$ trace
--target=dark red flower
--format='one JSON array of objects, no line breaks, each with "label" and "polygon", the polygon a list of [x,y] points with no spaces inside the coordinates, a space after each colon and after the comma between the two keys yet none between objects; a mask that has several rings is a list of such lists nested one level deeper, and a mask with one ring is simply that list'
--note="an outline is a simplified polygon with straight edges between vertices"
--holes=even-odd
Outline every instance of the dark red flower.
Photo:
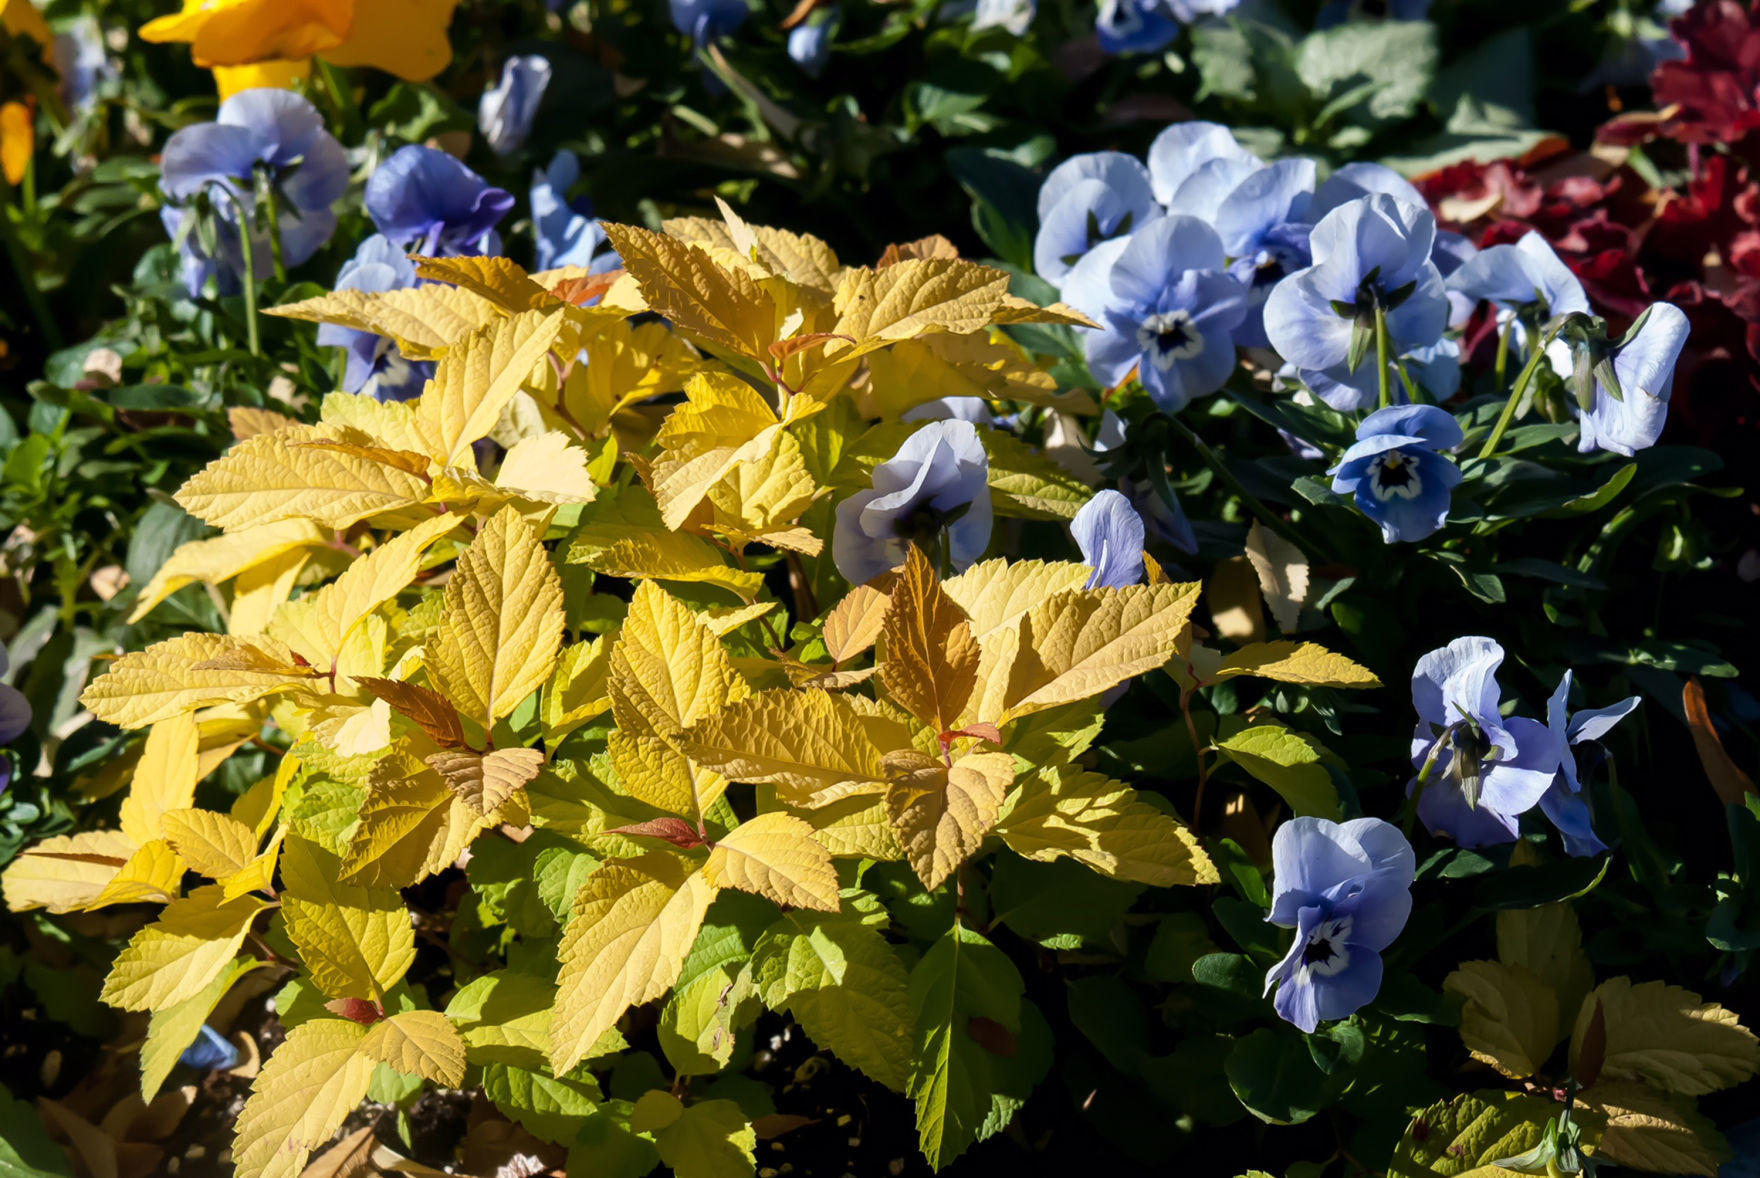
[{"label": "dark red flower", "polygon": [[1666,121],[1665,133],[1679,141],[1696,144],[1736,143],[1760,125],[1760,7],[1747,7],[1733,0],[1715,0],[1697,5],[1671,23],[1671,33],[1688,51],[1684,60],[1661,63],[1651,78],[1658,107],[1678,107]]}]

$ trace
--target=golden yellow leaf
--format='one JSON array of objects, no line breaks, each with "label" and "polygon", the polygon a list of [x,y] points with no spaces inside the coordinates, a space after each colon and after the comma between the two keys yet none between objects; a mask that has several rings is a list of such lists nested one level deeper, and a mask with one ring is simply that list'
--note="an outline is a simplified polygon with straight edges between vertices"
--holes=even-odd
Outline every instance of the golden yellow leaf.
[{"label": "golden yellow leaf", "polygon": [[[1525,967],[1549,986],[1557,996],[1560,1015],[1565,1018],[1581,1008],[1583,999],[1595,985],[1593,971],[1583,949],[1580,927],[1574,908],[1566,901],[1528,909],[1500,909],[1496,915],[1497,958],[1506,964]],[[1572,1027],[1560,1024],[1560,1035],[1568,1034]]]},{"label": "golden yellow leaf", "polygon": [[643,486],[624,487],[613,501],[598,500],[573,534],[565,557],[566,563],[580,563],[607,575],[629,578],[711,583],[725,587],[749,602],[763,585],[763,573],[730,568],[722,551],[698,535],[667,530],[653,497]]},{"label": "golden yellow leaf", "polygon": [[244,869],[257,856],[257,838],[253,830],[228,815],[194,808],[168,811],[163,816],[161,826],[165,840],[190,868],[218,882]]},{"label": "golden yellow leaf", "polygon": [[1736,1013],[1714,1003],[1706,1003],[1695,993],[1660,982],[1634,984],[1629,977],[1617,977],[1599,984],[1582,1005],[1572,1038],[1571,1060],[1578,1060],[1598,1000],[1603,1008],[1606,1032],[1605,1060],[1600,1074],[1605,1080],[1641,1080],[1672,1094],[1695,1096],[1740,1084],[1760,1070],[1760,1040],[1741,1023]]},{"label": "golden yellow leaf", "polygon": [[470,291],[508,314],[515,314],[554,305],[558,300],[543,286],[536,282],[516,263],[507,258],[495,256],[433,257],[411,254],[410,259],[414,264],[418,278],[452,284]]},{"label": "golden yellow leaf", "polygon": [[608,710],[611,705],[608,682],[612,639],[597,637],[585,642],[571,644],[563,649],[541,699],[540,712],[546,742],[552,745],[568,733]]},{"label": "golden yellow leaf", "polygon": [[301,577],[317,552],[315,548],[300,548],[283,553],[240,573],[234,582],[233,596],[227,621],[227,633],[241,637],[253,637],[264,632],[276,611],[289,600]]},{"label": "golden yellow leaf", "polygon": [[288,519],[203,540],[191,541],[179,546],[144,586],[128,619],[131,624],[150,613],[157,605],[184,586],[198,582],[216,585],[292,551],[324,545],[332,537],[307,519]]},{"label": "golden yellow leaf", "polygon": [[972,397],[1015,400],[1051,406],[1067,412],[1096,412],[1092,398],[1085,390],[1060,391],[1057,379],[1039,367],[1013,341],[986,333],[952,334],[942,332],[900,341],[867,356],[870,380],[855,396],[863,416],[893,421],[919,405],[943,397]]},{"label": "golden yellow leaf", "polygon": [[716,891],[690,863],[668,852],[652,852],[634,860],[606,862],[592,873],[573,901],[572,916],[561,940],[556,1010],[552,1030],[550,1061],[557,1074],[566,1072],[587,1055],[596,1041],[632,1006],[662,996],[677,979]]},{"label": "golden yellow leaf", "polygon": [[879,674],[890,698],[938,733],[952,730],[972,694],[978,672],[979,649],[963,611],[943,589],[921,546],[912,545],[902,572],[890,591],[891,605],[881,625],[885,646]]},{"label": "golden yellow leaf", "polygon": [[[999,723],[1041,710],[1090,697],[1166,663],[1189,631],[1189,619],[1201,586],[1189,583],[1129,586],[1125,588],[1072,591],[1058,594],[1030,610],[1014,632],[1018,646],[1006,670],[1005,711],[1001,717],[980,715],[976,718]],[[1006,629],[992,632],[992,640],[1012,633]],[[1002,666],[992,674],[1004,674]]]},{"label": "golden yellow leaf", "polygon": [[480,754],[467,749],[449,749],[430,754],[424,759],[446,782],[447,786],[477,812],[485,816],[493,812],[534,778],[543,767],[545,760],[542,750],[527,748],[503,748]]},{"label": "golden yellow leaf", "polygon": [[995,630],[1017,625],[1029,610],[1057,594],[1085,587],[1093,571],[1089,566],[1072,562],[1010,561],[998,558],[981,562],[943,583],[943,588],[966,613],[974,636],[981,640]]},{"label": "golden yellow leaf", "polygon": [[890,596],[870,585],[855,586],[827,615],[823,627],[823,639],[828,652],[836,663],[842,663],[872,647],[879,637],[886,614],[890,607]]},{"label": "golden yellow leaf", "polygon": [[[661,227],[668,236],[692,245],[728,250],[749,258],[768,273],[828,294],[834,291],[837,276],[843,269],[831,247],[818,238],[781,229],[746,224],[736,216],[732,222],[719,222],[706,218],[690,217],[667,219]],[[735,221],[744,232],[740,241],[736,240],[732,228]]]},{"label": "golden yellow leaf", "polygon": [[780,905],[831,911],[839,910],[837,875],[828,850],[815,839],[813,827],[803,819],[779,812],[768,812],[744,822],[715,843],[702,870],[705,880],[716,888],[735,888],[764,896]]},{"label": "golden yellow leaf", "polygon": [[[822,550],[822,541],[808,530],[803,541],[791,544],[785,537],[792,534],[791,526],[812,504],[822,490],[805,465],[801,445],[787,432],[776,434],[761,454],[740,461],[707,491],[715,510],[715,529],[734,539],[763,542],[816,555]],[[771,538],[780,532],[784,539]]]},{"label": "golden yellow leaf", "polygon": [[539,364],[549,370],[548,355],[568,324],[564,309],[527,312],[490,322],[448,348],[436,368],[435,374],[416,403],[415,413],[424,433],[436,442],[435,459],[448,467],[468,460],[471,444],[489,435],[509,402],[532,377]]},{"label": "golden yellow leaf", "polygon": [[679,330],[752,359],[768,360],[768,345],[776,338],[776,309],[772,298],[746,273],[718,266],[703,249],[633,226],[605,223],[606,234],[636,282],[647,305],[673,322]]},{"label": "golden yellow leaf", "polygon": [[881,749],[872,739],[850,700],[828,691],[783,689],[759,693],[716,712],[687,731],[681,745],[692,759],[734,780],[775,784],[784,798],[796,804],[818,805],[853,792],[877,792],[888,778],[881,756],[902,744]]},{"label": "golden yellow leaf", "polygon": [[584,504],[592,501],[598,491],[588,470],[589,455],[560,432],[547,432],[526,437],[517,442],[508,450],[496,475],[495,485],[529,502],[551,504]]},{"label": "golden yellow leaf", "polygon": [[1690,1099],[1662,1094],[1640,1083],[1627,1082],[1597,1083],[1577,1097],[1587,1108],[1606,1117],[1606,1125],[1591,1151],[1597,1159],[1640,1171],[1716,1178],[1721,1164],[1733,1158],[1728,1144],[1710,1119],[1698,1113]]},{"label": "golden yellow leaf", "polygon": [[408,359],[429,359],[479,329],[502,318],[492,304],[473,293],[460,288],[437,284],[424,285],[382,292],[339,290],[317,297],[263,309],[266,314],[319,323],[331,323],[393,338]]},{"label": "golden yellow leaf", "polygon": [[991,321],[996,324],[1046,323],[1073,326],[1098,327],[1102,326],[1084,313],[1061,302],[1041,306],[1014,295],[1006,295],[1003,304]]},{"label": "golden yellow leaf", "polygon": [[[178,899],[185,870],[185,862],[164,838],[156,838],[139,847],[105,885],[102,891],[85,906],[90,911],[113,904],[132,903],[168,903]],[[224,899],[233,899],[229,893]]]},{"label": "golden yellow leaf", "polygon": [[283,608],[272,622],[268,633],[286,643],[320,671],[330,671],[356,627],[367,616],[408,587],[420,571],[424,555],[431,546],[461,524],[460,517],[442,513],[376,547],[363,558],[352,561],[334,581]]},{"label": "golden yellow leaf", "polygon": [[24,850],[0,875],[7,909],[18,912],[39,908],[58,914],[83,910],[101,895],[109,883],[137,851],[135,844],[119,831],[91,831],[45,839]]},{"label": "golden yellow leaf", "polygon": [[971,334],[987,326],[1007,295],[1008,276],[1002,271],[957,259],[909,259],[879,270],[855,269],[845,271],[836,288],[835,308],[839,318],[833,331],[860,341],[900,341],[932,330]]},{"label": "golden yellow leaf", "polygon": [[293,1028],[253,1081],[251,1093],[238,1117],[234,1150],[235,1178],[297,1178],[313,1150],[325,1144],[366,1096],[377,1062],[359,1050],[368,1028],[346,1019],[315,1018]]},{"label": "golden yellow leaf", "polygon": [[444,1014],[431,1010],[412,1010],[393,1015],[372,1025],[360,1045],[361,1053],[406,1075],[417,1076],[445,1087],[458,1087],[463,1081],[466,1063],[466,1046],[463,1039]]},{"label": "golden yellow leaf", "polygon": [[774,446],[782,428],[776,415],[760,393],[745,381],[727,372],[699,372],[686,383],[687,401],[675,407],[662,425],[656,440],[662,453],[654,460],[649,481],[666,527],[677,531],[714,486],[740,463],[758,460]]},{"label": "golden yellow leaf", "polygon": [[1071,521],[1092,497],[1093,492],[1086,483],[1047,456],[1043,451],[1004,430],[983,428],[978,433],[988,458],[988,485],[993,510],[997,515],[1042,520]]},{"label": "golden yellow leaf", "polygon": [[1263,596],[1280,630],[1289,633],[1297,628],[1302,607],[1308,599],[1310,582],[1309,566],[1305,555],[1299,547],[1254,520],[1250,527],[1246,543],[1246,555],[1254,570]]},{"label": "golden yellow leaf", "polygon": [[193,712],[184,712],[155,723],[150,730],[131,781],[130,792],[121,805],[120,824],[123,832],[138,846],[163,836],[162,816],[169,811],[184,809],[192,805],[198,778],[199,733]]},{"label": "golden yellow leaf", "polygon": [[1488,1064],[1510,1079],[1521,1079],[1536,1073],[1545,1065],[1559,1039],[1559,1009],[1557,995],[1541,978],[1522,966],[1486,961],[1465,961],[1444,980],[1444,991],[1464,1000],[1460,1028],[1462,1041],[1474,1058]]},{"label": "golden yellow leaf", "polygon": [[256,969],[270,963],[247,958],[238,958],[198,993],[171,1006],[153,1012],[141,1050],[141,1098],[150,1105],[181,1055],[197,1037],[203,1024],[219,1002],[239,979]]},{"label": "golden yellow leaf", "polygon": [[620,729],[609,734],[608,751],[622,791],[632,797],[663,810],[694,819],[704,814],[726,790],[728,780],[712,768],[693,762],[668,739]]},{"label": "golden yellow leaf", "polygon": [[495,816],[480,816],[446,786],[440,776],[415,757],[394,752],[375,764],[369,777],[368,796],[361,809],[359,822],[342,863],[342,881],[374,887],[400,888],[408,886],[453,864],[480,831],[493,823]]},{"label": "golden yellow leaf", "polygon": [[445,610],[436,639],[430,646],[430,670],[442,692],[467,715],[491,728],[550,677],[559,651],[563,624],[561,583],[536,533],[516,511],[507,507],[482,526],[469,550],[461,557],[445,591]]},{"label": "golden yellow leaf", "polygon": [[142,1011],[165,1008],[200,991],[230,964],[257,914],[267,906],[254,896],[225,901],[221,887],[210,884],[167,906],[159,920],[139,931],[115,959],[101,994],[102,1001],[121,1009]]},{"label": "golden yellow leaf", "polygon": [[1241,675],[1251,675],[1299,685],[1347,688],[1370,688],[1380,686],[1380,682],[1371,672],[1343,656],[1310,642],[1279,641],[1251,644],[1225,657],[1214,679],[1221,680]]},{"label": "golden yellow leaf", "polygon": [[1221,875],[1188,826],[1141,798],[1135,790],[1108,777],[1069,766],[1047,765],[1013,792],[997,823],[996,831],[1008,847],[1026,858],[1047,862],[1067,856],[1108,877],[1162,887],[1218,883]]},{"label": "golden yellow leaf", "polygon": [[940,758],[907,749],[889,754],[886,761],[892,777],[885,796],[888,812],[912,867],[927,889],[934,890],[981,846],[985,835],[995,826],[1003,802],[1014,778],[1014,757],[1005,753],[969,753],[947,766]]},{"label": "golden yellow leaf", "polygon": [[[385,447],[427,455],[436,461],[440,446],[417,413],[417,402],[382,402],[373,397],[339,392],[326,396],[321,403],[321,421],[344,435],[368,438]],[[418,289],[445,289],[424,286]]]},{"label": "golden yellow leaf", "polygon": [[388,515],[410,519],[410,513],[431,514],[420,507],[427,495],[427,480],[397,467],[352,454],[299,444],[310,440],[332,440],[324,427],[299,426],[246,439],[187,481],[174,497],[185,510],[208,523],[230,531],[301,517],[328,528],[342,529],[364,519]]},{"label": "golden yellow leaf", "polygon": [[330,998],[379,998],[405,974],[414,959],[414,935],[410,915],[400,895],[392,889],[354,886],[340,882],[341,861],[325,849],[298,837],[285,839],[281,861],[283,914],[288,934],[318,989]]},{"label": "golden yellow leaf", "polygon": [[243,703],[309,683],[315,672],[290,666],[282,667],[248,643],[233,637],[191,632],[121,656],[107,673],[93,680],[79,699],[98,718],[124,728],[142,728],[198,708],[230,703]]},{"label": "golden yellow leaf", "polygon": [[903,848],[893,827],[881,793],[865,793],[846,796],[806,811],[801,816],[813,828],[815,837],[834,858],[866,858],[881,861],[895,861],[903,858]]},{"label": "golden yellow leaf", "polygon": [[362,677],[355,679],[358,685],[416,724],[440,746],[455,747],[465,744],[465,735],[459,714],[451,702],[434,690],[414,683],[384,678]]},{"label": "golden yellow leaf", "polygon": [[268,891],[278,866],[281,846],[289,828],[284,825],[279,827],[263,850],[245,864],[236,872],[218,881],[221,885],[226,899],[230,900],[254,891]]},{"label": "golden yellow leaf", "polygon": [[650,581],[638,585],[611,656],[609,686],[613,713],[620,727],[633,733],[669,737],[749,695],[745,680],[739,676],[718,637],[696,617],[695,612]]},{"label": "golden yellow leaf", "polygon": [[246,406],[230,406],[227,411],[229,424],[235,440],[240,440],[260,434],[267,433],[299,424],[295,419],[273,410]]}]

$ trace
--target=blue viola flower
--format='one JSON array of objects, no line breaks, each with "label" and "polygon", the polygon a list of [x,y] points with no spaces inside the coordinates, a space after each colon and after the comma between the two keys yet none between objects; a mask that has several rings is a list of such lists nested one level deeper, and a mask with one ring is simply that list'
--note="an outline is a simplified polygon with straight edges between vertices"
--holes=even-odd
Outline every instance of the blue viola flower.
[{"label": "blue viola flower", "polygon": [[1153,196],[1169,212],[1182,213],[1208,220],[1214,216],[1224,198],[1249,176],[1267,166],[1258,157],[1239,145],[1228,128],[1214,123],[1193,120],[1168,126],[1153,140],[1147,158]]},{"label": "blue viola flower", "polygon": [[1297,931],[1288,955],[1267,973],[1265,991],[1278,987],[1273,1005],[1281,1017],[1309,1034],[1322,1022],[1347,1017],[1370,1002],[1378,993],[1384,972],[1380,954],[1398,937],[1410,916],[1416,865],[1414,851],[1397,828],[1379,819],[1365,818],[1339,823],[1312,817],[1298,817],[1281,824],[1273,839],[1273,903],[1267,921]]},{"label": "blue viola flower", "polygon": [[826,12],[816,12],[806,21],[791,30],[787,42],[787,53],[809,77],[818,78],[831,57],[833,40],[841,22],[841,14],[834,8]]},{"label": "blue viola flower", "polygon": [[1647,309],[1624,339],[1614,348],[1611,362],[1620,386],[1618,397],[1597,376],[1590,405],[1581,413],[1579,451],[1603,450],[1629,457],[1655,444],[1665,426],[1675,367],[1690,327],[1685,313],[1670,303],[1656,303]]},{"label": "blue viola flower", "polygon": [[52,51],[56,70],[60,78],[59,91],[64,102],[70,107],[82,110],[90,107],[97,100],[97,90],[100,83],[117,76],[117,67],[108,56],[102,29],[93,17],[86,15],[78,18],[56,35]]},{"label": "blue viola flower", "polygon": [[1242,0],[1102,0],[1096,24],[1102,49],[1111,54],[1157,52],[1166,47],[1178,34],[1183,25],[1191,23],[1205,15],[1219,15],[1237,8]]},{"label": "blue viola flower", "polygon": [[[317,336],[318,345],[345,348],[345,369],[341,390],[373,396],[382,401],[400,401],[419,396],[435,368],[432,361],[413,362],[404,357],[392,339],[369,332],[333,324],[320,325]],[[382,292],[417,286],[416,268],[405,253],[382,235],[372,235],[364,240],[338,274],[334,289]]]},{"label": "blue viola flower", "polygon": [[1230,259],[1229,272],[1249,288],[1248,313],[1235,333],[1237,344],[1250,347],[1269,347],[1263,324],[1263,305],[1276,284],[1286,276],[1311,265],[1309,242],[1312,227],[1305,215],[1314,190],[1316,166],[1310,159],[1289,159],[1250,172],[1220,201],[1212,220]]},{"label": "blue viola flower", "polygon": [[1086,357],[1096,378],[1110,386],[1123,382],[1134,368],[1157,405],[1167,412],[1179,412],[1192,398],[1217,391],[1235,370],[1237,358],[1233,335],[1247,311],[1246,287],[1224,269],[1225,257],[1221,241],[1212,227],[1193,217],[1175,215],[1159,219],[1127,240],[1106,242],[1089,253],[1068,275],[1062,292],[1064,300],[1103,324],[1086,338]]},{"label": "blue viola flower", "polygon": [[1454,487],[1463,479],[1459,468],[1441,452],[1459,446],[1464,439],[1459,423],[1443,409],[1427,405],[1398,405],[1373,412],[1359,425],[1355,441],[1329,473],[1334,476],[1332,488],[1336,493],[1352,495],[1361,511],[1382,529],[1385,543],[1420,540],[1436,532],[1446,520]]},{"label": "blue viola flower", "polygon": [[1144,549],[1146,536],[1144,522],[1125,496],[1116,490],[1106,489],[1097,492],[1077,513],[1069,527],[1086,563],[1094,569],[1086,588],[1119,588],[1140,583],[1144,577]]},{"label": "blue viola flower", "polygon": [[545,58],[535,55],[512,56],[504,63],[498,82],[484,92],[479,101],[478,128],[493,153],[505,155],[513,152],[523,145],[531,130],[544,94],[552,75],[552,67]]},{"label": "blue viola flower", "polygon": [[750,15],[750,8],[745,0],[669,0],[669,12],[675,28],[691,37],[695,46],[700,48],[738,30]]},{"label": "blue viola flower", "polygon": [[1271,345],[1299,370],[1321,372],[1336,383],[1354,376],[1373,349],[1376,312],[1384,313],[1394,355],[1402,355],[1437,344],[1447,324],[1448,306],[1442,277],[1430,257],[1435,230],[1434,218],[1427,208],[1376,193],[1338,206],[1318,221],[1309,240],[1313,265],[1278,282],[1264,304],[1264,327]]},{"label": "blue viola flower", "polygon": [[973,32],[998,26],[1017,37],[1025,35],[1036,14],[1036,0],[977,0],[972,27]]},{"label": "blue viola flower", "polygon": [[1574,745],[1599,741],[1622,719],[1636,709],[1640,701],[1635,695],[1608,707],[1568,713],[1568,701],[1573,675],[1568,669],[1548,702],[1546,729],[1560,770],[1539,804],[1542,811],[1560,832],[1567,852],[1573,856],[1592,856],[1608,850],[1594,832],[1587,802],[1583,795]]},{"label": "blue viola flower", "polygon": [[[1446,401],[1459,391],[1461,381],[1460,348],[1458,341],[1444,337],[1432,344],[1395,355],[1399,365],[1393,373],[1393,404],[1409,402],[1404,376],[1408,376],[1436,402]],[[1346,366],[1321,371],[1299,370],[1294,375],[1319,399],[1340,412],[1353,412],[1373,407],[1379,399],[1379,377],[1374,363],[1364,363],[1351,373]]]},{"label": "blue viola flower", "polygon": [[1468,237],[1457,232],[1438,229],[1432,249],[1432,258],[1445,280],[1480,253],[1478,246]]},{"label": "blue viola flower", "polygon": [[948,396],[929,401],[916,406],[901,415],[901,421],[916,421],[960,420],[969,422],[976,426],[990,426],[995,424],[995,418],[986,399],[974,396]]},{"label": "blue viola flower", "polygon": [[989,542],[993,519],[988,487],[989,459],[975,427],[968,421],[950,420],[930,423],[906,439],[894,457],[874,468],[872,489],[852,495],[837,506],[832,556],[840,573],[853,584],[864,583],[905,562],[912,542],[945,554],[948,566],[959,572],[980,558]]},{"label": "blue viola flower", "polygon": [[1161,216],[1162,211],[1153,194],[1148,170],[1136,158],[1120,152],[1098,152],[1071,157],[1053,170],[1042,185],[1037,199],[1040,224],[1034,251],[1035,271],[1047,281],[1059,285],[1074,265],[1101,243],[1130,235]]},{"label": "blue viola flower", "polygon": [[180,1063],[201,1070],[226,1070],[237,1066],[241,1057],[238,1048],[224,1036],[209,1026],[203,1023],[196,1037],[178,1058]]},{"label": "blue viola flower", "polygon": [[[348,188],[349,169],[342,146],[325,130],[320,112],[302,96],[280,89],[250,89],[223,102],[215,122],[185,127],[171,136],[163,149],[161,187],[169,202],[160,215],[183,255],[185,282],[193,296],[214,277],[222,294],[238,291],[245,267],[238,223],[240,207],[251,225],[252,263],[258,275],[266,274],[273,263],[270,233],[257,214],[259,187],[273,187],[283,258],[288,265],[301,265],[329,240],[338,221],[332,207]],[[215,186],[226,189],[238,203],[210,191]],[[211,210],[206,219],[197,211],[201,206]]]},{"label": "blue viola flower", "polygon": [[569,189],[579,180],[580,168],[576,156],[571,151],[561,150],[556,153],[543,171],[534,171],[530,196],[536,242],[535,261],[540,271],[570,266],[582,266],[597,274],[616,268],[622,263],[614,250],[599,251],[607,242],[606,234],[594,217],[591,202],[583,198],[570,202],[567,196]]},{"label": "blue viola flower", "polygon": [[1542,235],[1531,231],[1514,244],[1492,246],[1476,254],[1446,278],[1448,294],[1462,296],[1453,317],[1458,326],[1462,306],[1469,312],[1481,302],[1491,302],[1500,326],[1510,331],[1512,345],[1524,356],[1529,345],[1530,334],[1555,317],[1573,313],[1590,314],[1589,300],[1577,276],[1561,261]]},{"label": "blue viola flower", "polygon": [[411,144],[400,149],[378,167],[366,185],[365,205],[380,233],[400,247],[423,256],[463,256],[500,253],[500,241],[495,227],[515,205],[513,195],[490,185],[460,161],[440,150]]},{"label": "blue viola flower", "polygon": [[1513,842],[1519,832],[1519,816],[1541,802],[1559,768],[1557,749],[1547,726],[1531,719],[1502,716],[1496,673],[1505,656],[1503,648],[1490,638],[1462,637],[1420,658],[1414,670],[1411,689],[1418,720],[1412,743],[1412,762],[1426,778],[1421,786],[1415,777],[1407,792],[1418,791],[1417,815],[1434,835],[1450,837],[1466,848]]}]

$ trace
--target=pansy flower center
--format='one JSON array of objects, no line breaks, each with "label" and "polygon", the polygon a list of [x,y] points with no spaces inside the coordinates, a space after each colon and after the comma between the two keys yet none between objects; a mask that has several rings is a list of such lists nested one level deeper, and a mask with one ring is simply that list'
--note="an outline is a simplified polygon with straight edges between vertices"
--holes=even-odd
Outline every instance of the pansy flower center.
[{"label": "pansy flower center", "polygon": [[1170,369],[1176,361],[1195,358],[1205,350],[1203,336],[1196,330],[1189,312],[1181,310],[1152,314],[1142,322],[1137,331],[1139,348],[1162,370]]},{"label": "pansy flower center", "polygon": [[1423,491],[1423,480],[1418,469],[1418,455],[1404,450],[1394,450],[1382,454],[1374,460],[1370,474],[1370,489],[1379,501],[1386,502],[1396,499],[1414,500]]},{"label": "pansy flower center", "polygon": [[1352,918],[1344,917],[1324,921],[1311,932],[1302,952],[1302,966],[1312,974],[1325,977],[1337,974],[1349,965],[1350,955],[1347,943],[1352,929]]}]

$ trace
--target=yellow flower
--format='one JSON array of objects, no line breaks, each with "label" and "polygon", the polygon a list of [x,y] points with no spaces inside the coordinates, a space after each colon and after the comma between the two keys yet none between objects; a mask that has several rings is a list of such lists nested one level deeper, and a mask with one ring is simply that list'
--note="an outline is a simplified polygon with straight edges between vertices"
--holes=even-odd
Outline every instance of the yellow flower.
[{"label": "yellow flower", "polygon": [[9,184],[16,185],[22,181],[28,168],[34,148],[34,127],[30,110],[23,102],[6,102],[0,109],[0,170]]},{"label": "yellow flower", "polygon": [[196,64],[213,69],[223,98],[246,88],[287,85],[309,76],[314,55],[338,66],[371,66],[410,81],[425,81],[437,75],[452,59],[447,29],[458,0],[185,0],[182,12],[150,22],[139,31],[144,39],[157,42],[188,42]]}]

